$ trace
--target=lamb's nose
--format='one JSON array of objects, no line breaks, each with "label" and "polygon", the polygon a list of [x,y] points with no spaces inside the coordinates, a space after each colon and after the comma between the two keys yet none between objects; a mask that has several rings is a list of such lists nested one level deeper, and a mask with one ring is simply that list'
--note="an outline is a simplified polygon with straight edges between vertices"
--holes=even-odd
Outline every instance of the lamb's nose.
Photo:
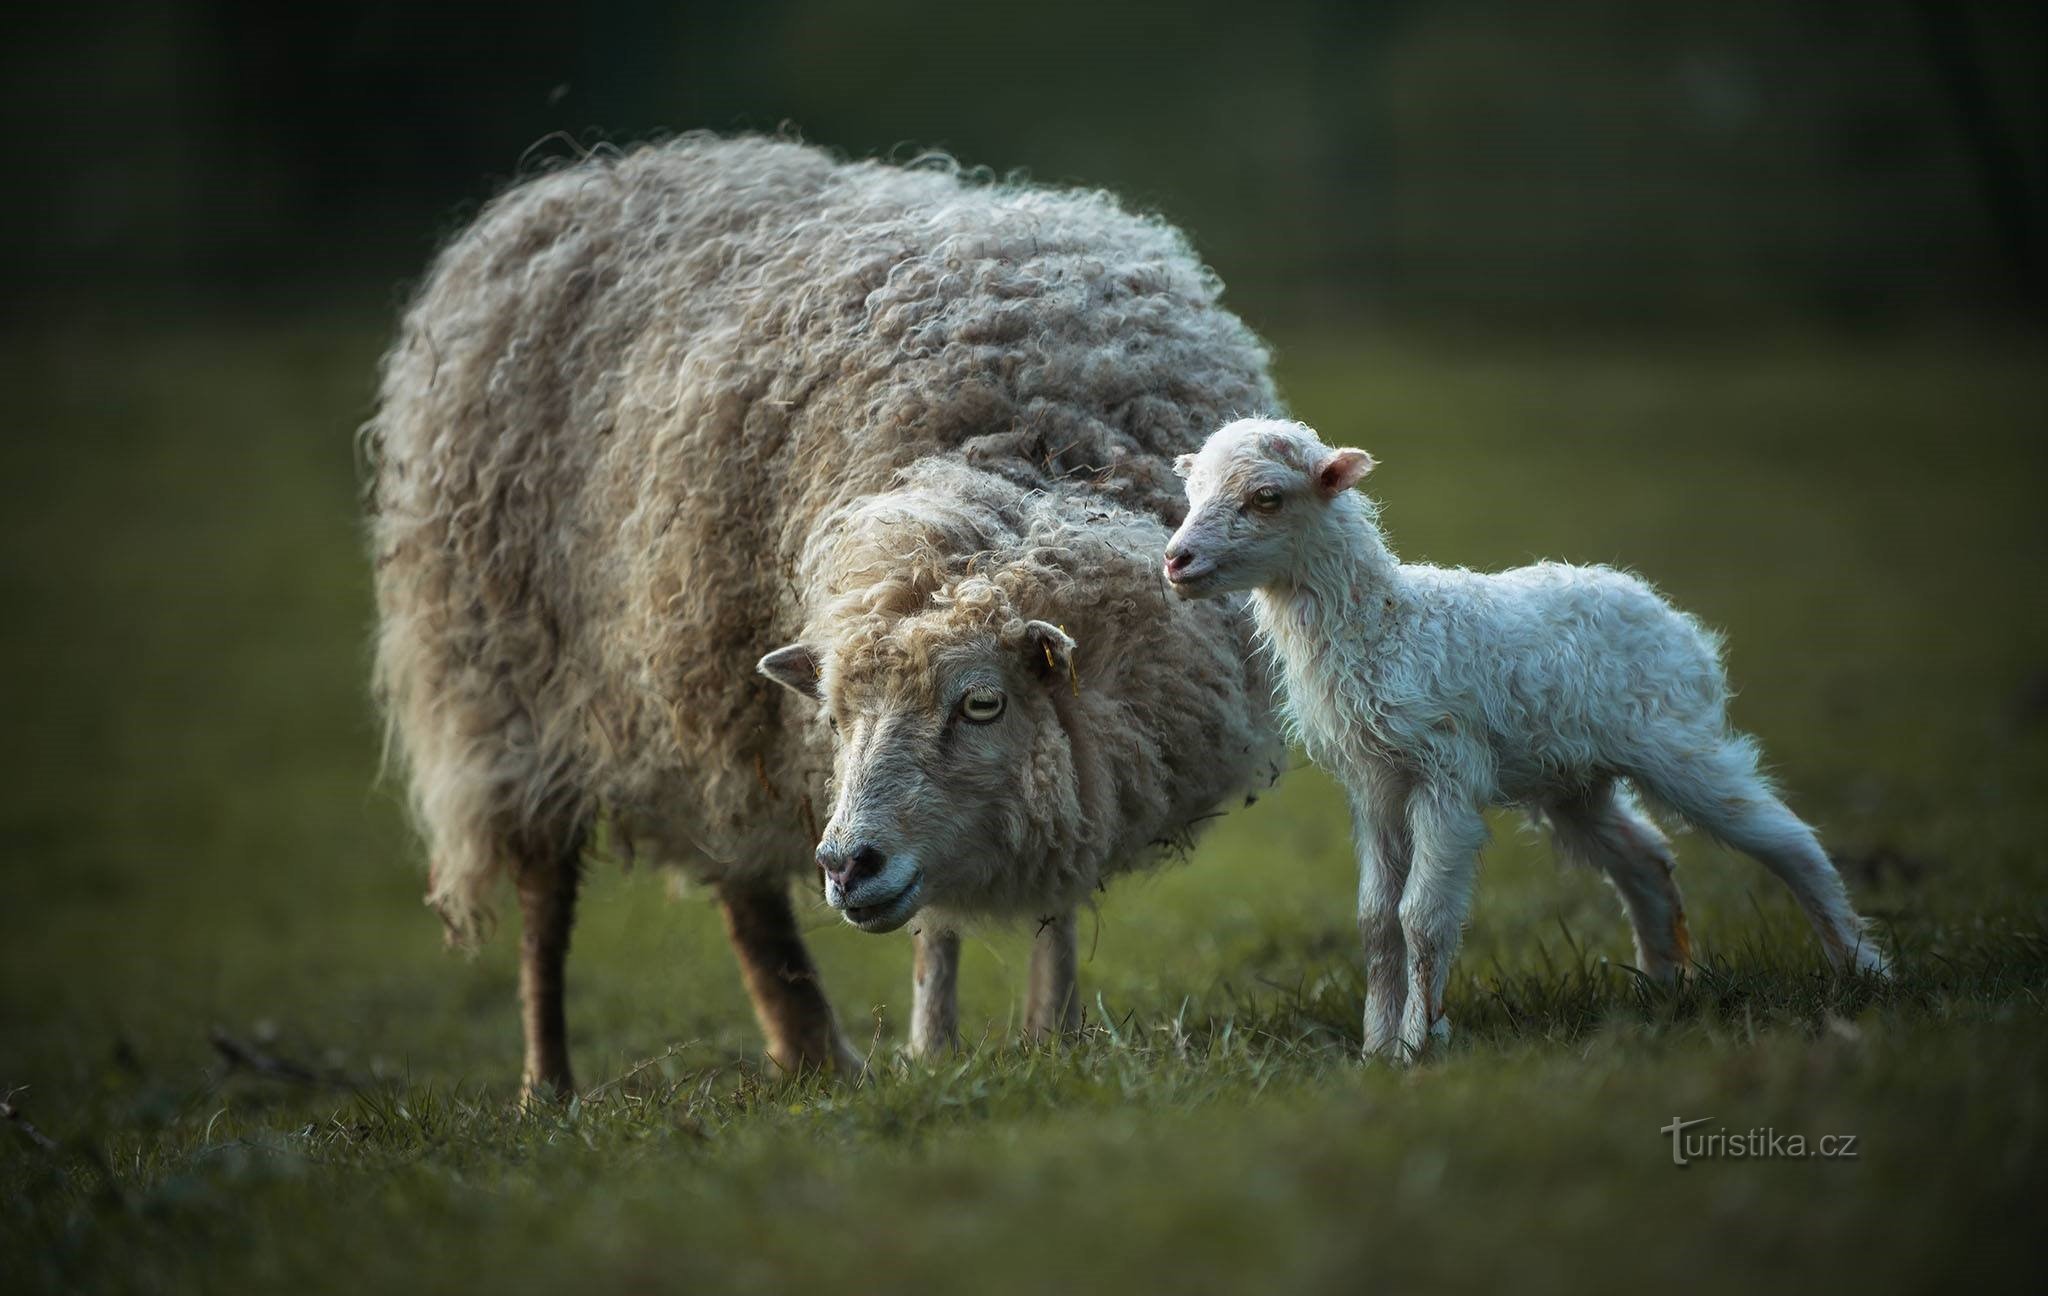
[{"label": "lamb's nose", "polygon": [[886,862],[886,856],[873,846],[864,844],[849,851],[822,845],[817,852],[817,862],[827,881],[836,885],[842,894],[852,890],[868,879],[879,874]]},{"label": "lamb's nose", "polygon": [[1184,546],[1176,544],[1169,546],[1165,554],[1165,570],[1169,577],[1176,577],[1186,570],[1193,560],[1192,556]]}]

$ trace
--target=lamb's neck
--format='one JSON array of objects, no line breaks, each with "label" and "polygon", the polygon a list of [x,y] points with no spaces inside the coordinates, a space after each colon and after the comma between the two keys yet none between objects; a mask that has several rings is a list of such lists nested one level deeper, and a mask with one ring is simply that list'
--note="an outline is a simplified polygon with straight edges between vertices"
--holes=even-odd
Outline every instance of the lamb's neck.
[{"label": "lamb's neck", "polygon": [[1371,519],[1368,505],[1356,496],[1333,501],[1329,518],[1297,549],[1293,568],[1283,579],[1255,591],[1252,606],[1259,629],[1291,671],[1306,670],[1315,659],[1329,659],[1332,641],[1370,649],[1392,630],[1408,597],[1402,568]]}]

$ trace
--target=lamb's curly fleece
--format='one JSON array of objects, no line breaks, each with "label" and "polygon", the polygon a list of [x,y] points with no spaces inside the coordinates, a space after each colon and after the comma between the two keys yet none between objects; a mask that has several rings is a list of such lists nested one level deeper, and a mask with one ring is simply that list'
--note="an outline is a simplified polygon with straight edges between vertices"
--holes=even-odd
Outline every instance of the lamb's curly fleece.
[{"label": "lamb's curly fleece", "polygon": [[[380,621],[375,677],[431,849],[431,899],[459,940],[482,933],[490,884],[523,852],[568,847],[605,816],[618,840],[709,878],[807,872],[830,741],[808,706],[754,673],[764,651],[802,636],[854,670],[862,654],[930,652],[931,641],[894,633],[911,614],[948,608],[957,633],[1014,634],[1033,616],[1064,623],[1084,645],[1083,684],[1100,690],[1099,816],[1050,828],[1093,844],[1065,855],[1089,886],[1252,775],[1274,752],[1265,682],[1241,660],[1248,629],[1229,608],[1191,618],[1162,598],[1153,557],[1185,507],[1168,460],[1233,413],[1277,408],[1264,347],[1218,300],[1220,285],[1169,224],[1126,212],[1106,194],[974,181],[949,164],[848,163],[787,139],[693,135],[528,179],[494,201],[441,253],[383,363],[381,406],[364,433],[374,466],[372,533]],[[1069,878],[1016,878],[1013,895],[1076,889]]]},{"label": "lamb's curly fleece", "polygon": [[1668,842],[1636,808],[1628,784],[1768,866],[1797,897],[1835,964],[1881,971],[1885,963],[1813,832],[1779,800],[1759,770],[1758,744],[1730,728],[1719,638],[1634,575],[1607,567],[1543,563],[1495,574],[1399,562],[1384,540],[1374,502],[1349,487],[1373,465],[1361,450],[1333,450],[1302,424],[1251,418],[1225,426],[1178,466],[1187,473],[1191,512],[1167,551],[1189,593],[1252,587],[1254,615],[1283,677],[1289,722],[1312,756],[1345,783],[1355,805],[1361,866],[1360,923],[1368,958],[1367,1047],[1415,1052],[1441,1027],[1443,985],[1469,903],[1486,805],[1520,805],[1549,820],[1565,850],[1606,870],[1628,906],[1644,971],[1666,977],[1682,973],[1689,951]]}]

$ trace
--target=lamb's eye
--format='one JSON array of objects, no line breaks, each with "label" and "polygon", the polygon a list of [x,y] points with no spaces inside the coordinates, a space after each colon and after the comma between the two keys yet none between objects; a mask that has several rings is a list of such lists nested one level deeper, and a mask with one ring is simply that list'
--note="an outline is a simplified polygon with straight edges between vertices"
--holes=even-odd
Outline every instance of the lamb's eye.
[{"label": "lamb's eye", "polygon": [[1282,494],[1277,488],[1265,487],[1252,492],[1248,501],[1252,508],[1263,513],[1270,513],[1278,510],[1282,503]]},{"label": "lamb's eye", "polygon": [[1005,710],[1006,700],[1003,691],[990,687],[970,689],[963,698],[960,705],[960,715],[971,723],[986,724],[998,718]]}]

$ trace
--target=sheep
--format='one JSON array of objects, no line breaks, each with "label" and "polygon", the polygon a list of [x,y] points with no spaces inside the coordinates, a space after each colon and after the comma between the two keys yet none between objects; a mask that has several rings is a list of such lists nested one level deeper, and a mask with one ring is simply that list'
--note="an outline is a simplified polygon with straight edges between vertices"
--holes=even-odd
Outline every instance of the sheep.
[{"label": "sheep", "polygon": [[1561,853],[1604,871],[1630,916],[1640,970],[1668,984],[1686,973],[1691,947],[1669,842],[1636,802],[1637,790],[1767,866],[1796,896],[1835,966],[1883,973],[1886,964],[1813,832],[1774,793],[1759,770],[1758,743],[1730,728],[1719,638],[1632,574],[1606,567],[1544,563],[1493,574],[1399,562],[1380,533],[1377,506],[1354,488],[1375,464],[1364,450],[1329,447],[1303,424],[1259,417],[1230,422],[1178,461],[1190,509],[1165,551],[1164,574],[1182,597],[1201,598],[1248,590],[1259,639],[1278,664],[1291,732],[1348,790],[1360,870],[1358,920],[1366,960],[1365,1053],[1411,1059],[1448,1030],[1442,999],[1471,898],[1487,807],[1523,806],[1548,824]]},{"label": "sheep", "polygon": [[912,1051],[951,1045],[957,929],[973,920],[1039,920],[1028,1024],[1055,1031],[1075,1022],[1074,911],[1111,877],[1185,843],[1210,808],[1278,767],[1271,678],[1245,660],[1250,623],[1238,608],[1185,606],[1165,592],[1154,557],[1185,507],[1170,461],[1226,416],[1275,402],[1265,346],[1219,302],[1221,287],[1173,227],[1090,190],[1059,191],[967,175],[948,162],[846,162],[792,139],[694,134],[570,164],[510,187],[439,253],[382,362],[379,406],[364,430],[378,615],[374,683],[429,854],[429,902],[462,947],[489,934],[494,887],[509,880],[520,904],[525,1088],[535,1098],[571,1091],[562,981],[583,859],[600,832],[611,853],[675,866],[716,893],[772,1061],[793,1071],[856,1069],[799,931],[787,884],[818,869],[826,904],[868,932],[918,923]]}]

